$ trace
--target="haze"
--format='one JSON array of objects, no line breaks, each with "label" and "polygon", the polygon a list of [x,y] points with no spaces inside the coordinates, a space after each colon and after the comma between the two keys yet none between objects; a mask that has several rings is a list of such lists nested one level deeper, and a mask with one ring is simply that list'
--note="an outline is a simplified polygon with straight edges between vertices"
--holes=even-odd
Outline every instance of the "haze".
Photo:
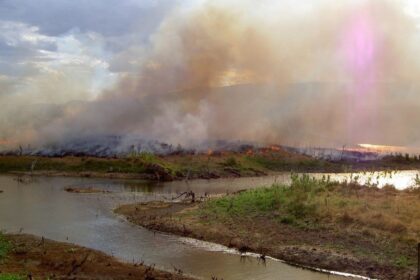
[{"label": "haze", "polygon": [[360,143],[420,147],[420,132],[417,128],[420,118],[420,58],[418,51],[420,44],[420,5],[415,1],[298,1],[211,1],[126,1],[108,0],[104,1],[2,0],[0,7],[0,149],[8,149],[23,145],[41,145],[76,138],[99,135],[137,136],[186,146],[217,139],[250,141],[301,146],[340,146]]}]

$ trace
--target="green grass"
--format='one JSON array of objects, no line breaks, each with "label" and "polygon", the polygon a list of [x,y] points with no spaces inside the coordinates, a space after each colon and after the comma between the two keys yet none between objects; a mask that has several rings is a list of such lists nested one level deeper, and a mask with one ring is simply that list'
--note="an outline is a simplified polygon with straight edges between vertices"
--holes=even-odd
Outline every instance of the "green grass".
[{"label": "green grass", "polygon": [[405,256],[398,256],[394,262],[395,262],[396,266],[403,268],[406,268],[414,265],[415,263],[416,262],[410,259]]},{"label": "green grass", "polygon": [[291,175],[292,182],[290,186],[282,185],[254,189],[206,202],[199,208],[203,215],[212,216],[216,219],[249,218],[264,216],[277,219],[283,223],[300,225],[305,224],[312,226],[321,222],[347,225],[352,224],[358,227],[364,227],[397,235],[404,234],[409,238],[420,239],[420,203],[418,199],[418,189],[401,192],[389,186],[379,189],[373,185],[361,186],[353,182],[343,183],[331,182],[328,176],[318,180],[307,175]]},{"label": "green grass", "polygon": [[[0,264],[7,256],[12,246],[3,233],[0,232]],[[0,280],[23,280],[26,278],[25,277],[15,274],[10,274],[0,273]]]},{"label": "green grass", "polygon": [[271,187],[262,188],[246,191],[239,194],[209,201],[201,209],[206,215],[215,215],[220,218],[239,217],[256,217],[262,215],[270,215],[274,214],[282,223],[294,223],[309,216],[316,216],[317,205],[316,198],[319,193],[327,191],[334,184],[326,177],[320,181],[312,178],[307,175],[300,176],[296,175],[292,175],[292,182],[291,186],[279,185],[274,185]]},{"label": "green grass", "polygon": [[4,260],[4,259],[7,255],[9,252],[11,248],[11,244],[10,243],[2,233],[0,231],[0,261]]},{"label": "green grass", "polygon": [[134,159],[139,159],[143,161],[143,162],[152,163],[159,163],[160,161],[156,155],[152,153],[148,152],[131,152],[128,157]]},{"label": "green grass", "polygon": [[[325,161],[317,159],[306,158],[292,159],[279,156],[255,155],[247,156],[245,159],[248,165],[265,169],[276,171],[320,171],[326,168],[331,168],[334,166]],[[339,168],[338,166],[334,168]]]},{"label": "green grass", "polygon": [[0,280],[24,280],[27,278],[25,277],[20,275],[14,274],[0,274]]}]

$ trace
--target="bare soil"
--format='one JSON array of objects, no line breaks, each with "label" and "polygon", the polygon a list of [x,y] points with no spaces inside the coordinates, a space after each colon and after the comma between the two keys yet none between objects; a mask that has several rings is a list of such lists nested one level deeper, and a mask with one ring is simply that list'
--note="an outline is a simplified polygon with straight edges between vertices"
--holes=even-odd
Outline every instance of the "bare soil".
[{"label": "bare soil", "polygon": [[4,261],[0,262],[0,273],[11,273],[26,276],[30,279],[86,279],[90,280],[103,279],[166,279],[191,279],[181,275],[160,271],[148,266],[141,264],[133,264],[123,263],[112,257],[98,251],[82,247],[67,243],[57,242],[29,235],[6,235],[6,238],[10,240],[12,247],[11,251]]},{"label": "bare soil", "polygon": [[[390,242],[385,239],[378,243],[372,242],[372,238],[364,232],[359,232],[354,229],[344,229],[336,231],[317,229],[311,230],[298,228],[294,226],[279,223],[267,217],[261,217],[251,220],[244,218],[231,223],[211,221],[194,214],[199,206],[198,204],[154,202],[121,206],[114,211],[124,216],[131,222],[152,230],[160,231],[217,243],[243,251],[249,251],[278,258],[294,265],[320,268],[362,275],[378,279],[415,279],[415,273],[414,269],[401,268],[391,265],[380,263],[369,257],[361,257],[349,248],[356,250],[363,248],[368,252],[381,254],[382,246]],[[336,250],[341,247],[345,250]],[[334,248],[329,246],[335,244]]]}]

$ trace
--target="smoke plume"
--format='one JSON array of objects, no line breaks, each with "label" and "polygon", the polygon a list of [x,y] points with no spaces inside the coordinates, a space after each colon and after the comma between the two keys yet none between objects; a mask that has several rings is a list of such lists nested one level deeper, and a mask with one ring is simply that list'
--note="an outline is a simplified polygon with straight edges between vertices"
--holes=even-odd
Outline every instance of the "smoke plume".
[{"label": "smoke plume", "polygon": [[297,145],[338,146],[362,143],[420,146],[420,131],[415,128],[420,119],[419,85],[416,80],[420,73],[420,57],[416,54],[420,44],[420,36],[415,18],[409,15],[401,4],[393,1],[332,1],[322,0],[297,3],[290,1],[208,1],[193,7],[175,9],[162,23],[146,47],[130,48],[119,57],[119,64],[127,68],[136,60],[135,70],[123,73],[117,82],[93,99],[88,100],[81,98],[89,88],[84,81],[91,75],[83,71],[84,78],[73,75],[59,77],[50,73],[43,77],[37,88],[38,95],[29,100],[24,93],[0,96],[3,107],[1,114],[0,135],[4,147],[16,145],[38,145],[97,135],[136,135],[142,138],[183,145],[195,145],[207,140],[226,139]]}]

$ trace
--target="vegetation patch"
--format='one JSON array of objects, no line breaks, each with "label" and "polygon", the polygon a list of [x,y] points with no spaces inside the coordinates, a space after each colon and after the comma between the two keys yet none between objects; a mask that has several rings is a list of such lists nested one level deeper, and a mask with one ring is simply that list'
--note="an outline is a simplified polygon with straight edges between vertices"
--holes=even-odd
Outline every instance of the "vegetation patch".
[{"label": "vegetation patch", "polygon": [[195,179],[199,178],[204,179],[227,177],[260,176],[283,171],[290,172],[358,172],[374,170],[394,170],[415,169],[420,166],[420,160],[408,158],[402,156],[388,157],[374,161],[359,162],[343,161],[328,161],[285,151],[279,147],[263,148],[246,150],[238,152],[230,151],[220,151],[204,153],[185,152],[166,155],[158,155],[147,152],[133,152],[125,156],[103,158],[80,155],[76,156],[49,157],[18,155],[0,155],[0,173],[22,173],[36,175],[56,175],[114,177],[159,180]]},{"label": "vegetation patch", "polygon": [[291,185],[280,185],[244,191],[226,196],[188,205],[166,203],[166,207],[158,209],[152,205],[129,205],[118,208],[116,212],[125,215],[130,221],[151,229],[192,237],[262,254],[276,257],[294,263],[353,273],[380,279],[411,279],[415,275],[417,259],[417,243],[420,238],[420,188],[412,188],[402,192],[389,185],[381,189],[373,185],[358,185],[355,178],[347,183],[332,182],[327,175],[318,180],[306,175],[299,176],[294,173]]},{"label": "vegetation patch", "polygon": [[0,274],[0,280],[24,280],[28,278],[25,277],[20,275],[14,274]]},{"label": "vegetation patch", "polygon": [[[405,191],[398,191],[390,185],[380,189],[373,186],[362,186],[352,182],[340,184],[336,182],[331,182],[328,177],[318,180],[311,178],[307,175],[300,176],[292,174],[292,182],[290,186],[280,185],[251,190],[209,201],[201,205],[194,214],[204,223],[238,224],[251,226],[256,224],[258,220],[263,220],[276,227],[281,228],[280,224],[294,228],[302,236],[318,233],[326,239],[321,241],[322,246],[328,247],[343,253],[350,253],[359,258],[366,258],[378,263],[391,265],[400,268],[414,269],[416,261],[416,244],[420,237],[420,202],[419,189],[415,188]],[[296,240],[291,244],[300,244],[305,243],[310,246],[312,241],[318,244],[320,240]],[[264,228],[255,229],[263,235]]]},{"label": "vegetation patch", "polygon": [[9,252],[11,248],[11,244],[10,243],[4,235],[4,234],[0,232],[0,262],[4,260]]},{"label": "vegetation patch", "polygon": [[245,217],[250,218],[256,218],[262,216],[269,217],[285,223],[296,223],[305,221],[309,218],[317,220],[319,215],[318,210],[319,194],[326,192],[334,187],[334,183],[330,182],[329,178],[325,177],[321,180],[314,179],[307,175],[299,176],[294,174],[292,177],[292,186],[276,185],[269,187],[250,190],[232,196],[228,196],[218,199],[211,200],[201,206],[200,210],[202,215],[224,220],[228,219]]}]

